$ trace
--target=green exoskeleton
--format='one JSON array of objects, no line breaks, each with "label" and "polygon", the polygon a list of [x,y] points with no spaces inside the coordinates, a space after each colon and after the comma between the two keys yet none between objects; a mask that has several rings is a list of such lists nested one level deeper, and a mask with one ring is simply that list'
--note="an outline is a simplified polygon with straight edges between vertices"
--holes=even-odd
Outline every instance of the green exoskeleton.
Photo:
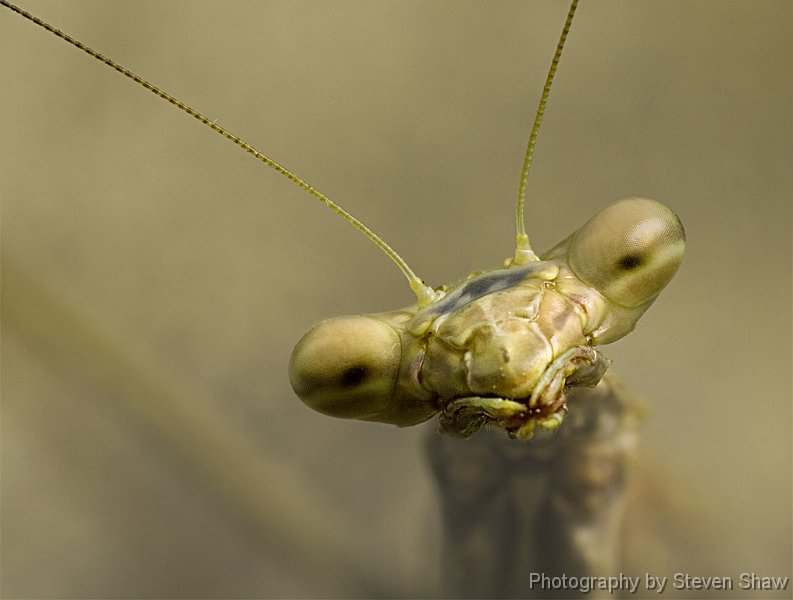
[{"label": "green exoskeleton", "polygon": [[532,249],[524,228],[523,203],[533,151],[552,81],[578,1],[573,1],[553,59],[529,140],[520,180],[516,218],[516,253],[499,268],[470,275],[455,285],[433,288],[425,284],[393,249],[363,224],[314,187],[215,122],[111,60],[5,0],[0,3],[126,76],[242,148],[317,198],[367,236],[401,268],[417,298],[417,304],[393,312],[337,318],[319,323],[300,340],[290,358],[290,380],[297,395],[312,408],[328,415],[409,426],[441,413],[441,431],[467,437],[488,423],[503,427],[515,438],[530,438],[537,426],[550,429],[560,426],[566,413],[565,388],[597,385],[610,363],[594,347],[617,340],[628,333],[676,272],[684,253],[685,238],[681,222],[672,211],[655,201],[633,197],[610,205],[550,251],[538,256]]},{"label": "green exoskeleton", "polygon": [[485,424],[496,424],[518,439],[530,439],[537,426],[552,430],[561,424],[566,413],[565,388],[569,386],[596,386],[611,362],[593,347],[625,337],[675,274],[685,253],[685,235],[681,222],[671,210],[656,201],[640,198],[623,199],[604,209],[573,234],[539,257],[533,252],[524,229],[523,206],[527,178],[536,138],[553,78],[578,1],[573,1],[557,46],[530,137],[522,172],[517,211],[517,245],[514,257],[495,270],[472,274],[453,286],[425,292],[407,272],[419,303],[399,311],[332,319],[318,324],[301,339],[290,358],[290,380],[297,395],[312,408],[327,415],[410,426],[440,413],[440,431],[468,438]]},{"label": "green exoskeleton", "polygon": [[392,423],[402,426],[417,424],[441,411],[441,430],[468,437],[486,423],[494,423],[519,438],[530,438],[536,425],[551,429],[561,424],[566,410],[563,390],[570,385],[595,386],[610,363],[595,347],[624,337],[673,276],[683,258],[685,239],[682,224],[672,211],[654,200],[628,197],[605,208],[582,227],[537,260],[473,275],[442,292],[443,296],[425,306],[415,305],[399,311],[362,316],[341,317],[322,322],[303,337],[292,354],[289,377],[296,392],[312,409],[334,416]]}]

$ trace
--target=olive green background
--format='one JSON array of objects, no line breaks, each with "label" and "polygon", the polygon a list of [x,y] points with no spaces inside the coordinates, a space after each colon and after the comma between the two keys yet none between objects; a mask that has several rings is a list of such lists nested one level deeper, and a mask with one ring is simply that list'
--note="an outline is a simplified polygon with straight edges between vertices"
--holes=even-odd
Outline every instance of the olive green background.
[{"label": "olive green background", "polygon": [[[2,200],[2,596],[7,597],[173,597],[436,595],[442,532],[421,442],[434,423],[411,429],[334,420],[308,411],[292,394],[286,373],[291,347],[312,324],[330,316],[389,310],[412,302],[410,291],[396,268],[365,239],[313,199],[157,98],[4,9],[0,13],[0,192]],[[585,2],[579,9],[545,117],[529,187],[528,228],[537,249],[546,249],[616,198],[639,194],[664,201],[680,215],[688,234],[688,254],[678,275],[629,337],[604,349],[616,371],[653,406],[643,433],[639,482],[650,490],[627,525],[646,541],[627,550],[639,570],[670,577],[677,570],[699,575],[791,575],[791,62],[792,5],[787,2]],[[424,279],[437,285],[500,262],[512,252],[515,191],[528,129],[566,9],[565,2],[26,2],[28,9],[160,85],[293,169],[380,233]]]}]

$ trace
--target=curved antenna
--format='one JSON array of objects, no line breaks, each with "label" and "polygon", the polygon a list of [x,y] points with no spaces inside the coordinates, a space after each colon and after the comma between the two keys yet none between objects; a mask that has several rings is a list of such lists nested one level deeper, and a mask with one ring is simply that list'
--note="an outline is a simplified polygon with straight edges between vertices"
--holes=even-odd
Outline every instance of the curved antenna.
[{"label": "curved antenna", "polygon": [[532,249],[525,229],[524,214],[524,207],[528,176],[531,165],[537,137],[550,92],[551,87],[560,59],[562,51],[572,23],[573,18],[579,0],[572,0],[568,14],[548,72],[529,139],[521,173],[516,210],[516,246],[515,255],[511,264],[520,265],[540,260]]},{"label": "curved antenna", "polygon": [[0,5],[4,6],[115,70],[197,120],[267,165],[316,198],[362,233],[388,256],[397,266],[408,280],[411,288],[417,297],[419,306],[423,307],[430,303],[437,297],[437,293],[420,279],[400,256],[381,238],[358,219],[304,180],[271,158],[259,151],[239,137],[217,124],[189,106],[131,71],[46,22],[5,0],[0,0]]}]

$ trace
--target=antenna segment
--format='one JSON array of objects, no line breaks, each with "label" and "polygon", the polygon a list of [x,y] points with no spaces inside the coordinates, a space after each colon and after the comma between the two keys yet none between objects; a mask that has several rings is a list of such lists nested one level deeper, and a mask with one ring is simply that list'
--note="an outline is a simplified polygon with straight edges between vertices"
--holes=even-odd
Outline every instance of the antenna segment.
[{"label": "antenna segment", "polygon": [[548,72],[530,135],[521,173],[516,210],[516,246],[515,255],[511,264],[520,265],[540,260],[532,249],[525,229],[524,208],[528,176],[531,165],[537,138],[542,119],[549,96],[551,87],[566,39],[570,30],[574,14],[579,0],[572,0],[568,14]]},{"label": "antenna segment", "polygon": [[131,71],[46,22],[5,0],[0,0],[0,5],[4,6],[115,70],[197,120],[256,158],[313,196],[361,232],[391,259],[408,279],[411,288],[416,295],[420,307],[427,305],[437,297],[437,293],[417,276],[407,264],[390,246],[363,223],[314,187],[277,162],[253,147],[242,139],[206,117],[183,102],[172,96]]}]

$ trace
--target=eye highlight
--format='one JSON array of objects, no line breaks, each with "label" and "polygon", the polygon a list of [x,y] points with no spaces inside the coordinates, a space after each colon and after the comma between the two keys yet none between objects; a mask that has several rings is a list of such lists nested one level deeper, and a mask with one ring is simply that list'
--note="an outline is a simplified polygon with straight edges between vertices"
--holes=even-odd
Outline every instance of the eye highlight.
[{"label": "eye highlight", "polygon": [[669,282],[679,267],[685,251],[685,232],[678,216],[665,206],[653,200],[641,198],[627,198],[610,205],[592,218],[572,236],[568,252],[568,263],[577,277],[595,288],[611,301],[621,306],[632,307],[638,306],[654,298]]}]

